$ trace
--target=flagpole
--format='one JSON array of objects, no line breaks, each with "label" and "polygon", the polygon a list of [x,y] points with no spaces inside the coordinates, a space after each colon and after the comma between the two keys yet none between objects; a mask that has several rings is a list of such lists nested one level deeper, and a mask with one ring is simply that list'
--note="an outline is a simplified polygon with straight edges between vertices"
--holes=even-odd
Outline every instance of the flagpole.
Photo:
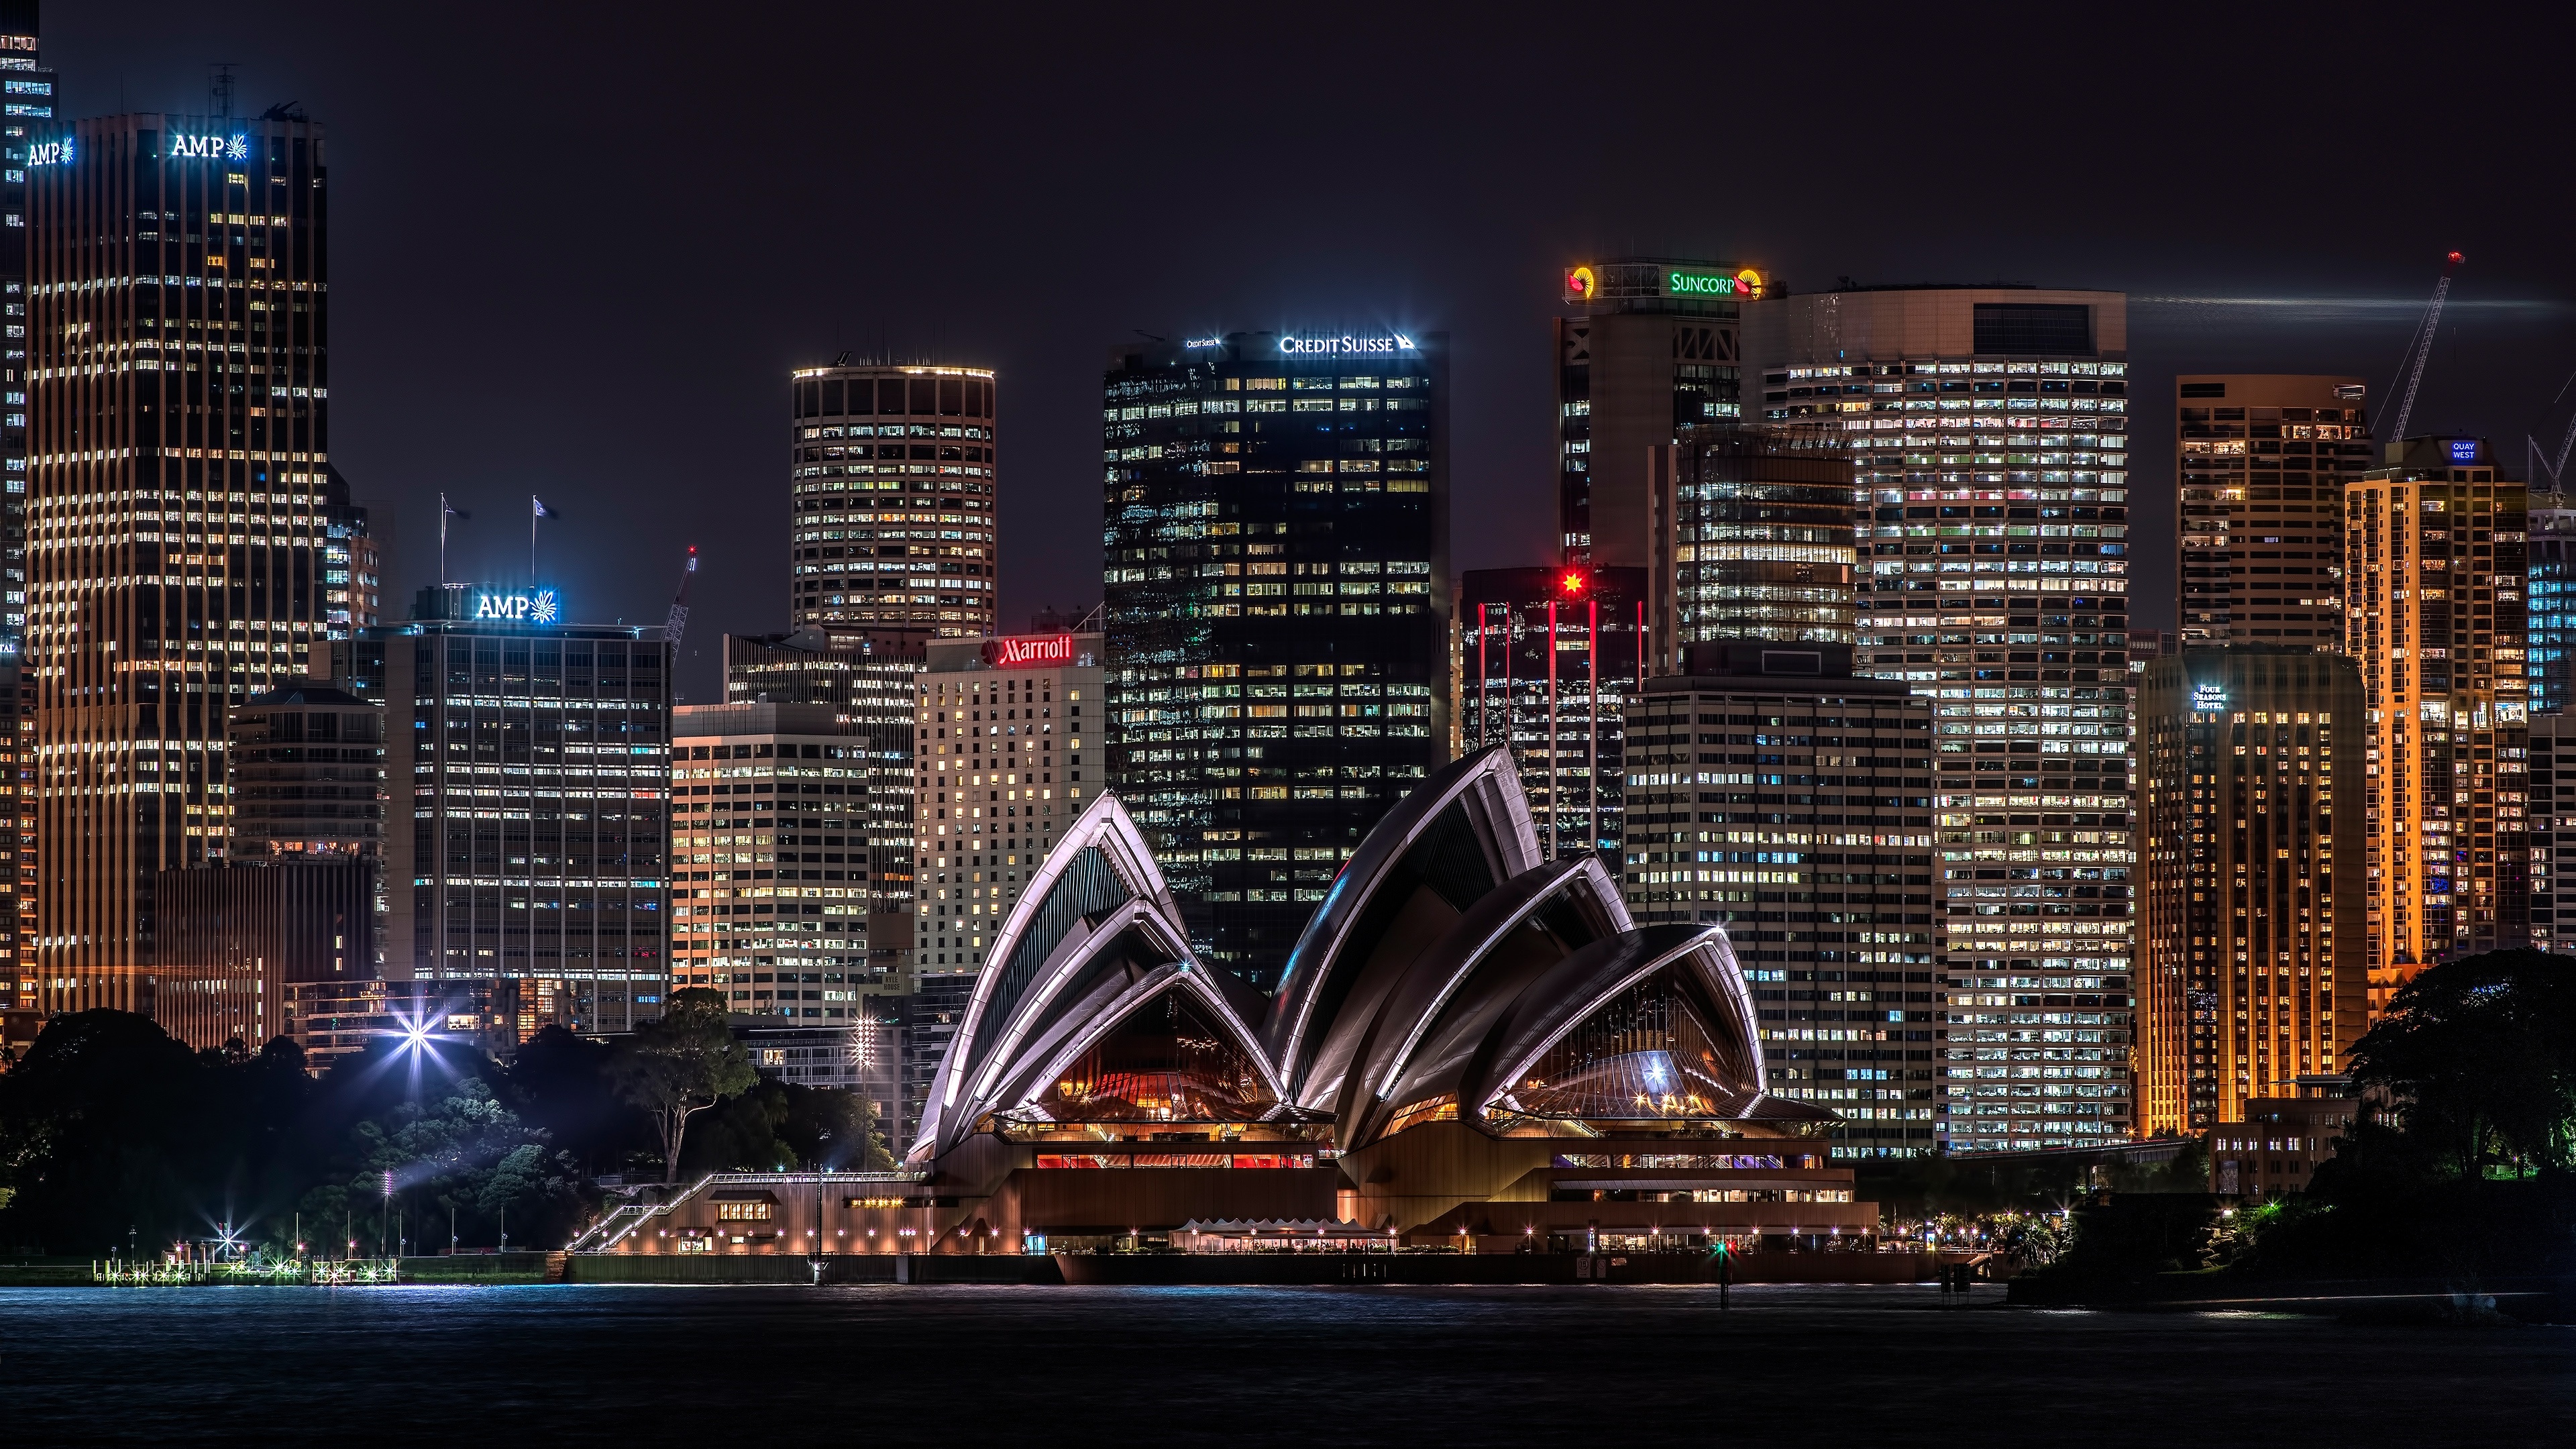
[{"label": "flagpole", "polygon": [[448,525],[450,510],[446,495],[442,491],[439,496],[440,506],[440,582],[443,588],[448,579],[446,558]]},{"label": "flagpole", "polygon": [[530,532],[531,589],[537,588],[537,528],[540,504],[537,495],[531,495]]}]

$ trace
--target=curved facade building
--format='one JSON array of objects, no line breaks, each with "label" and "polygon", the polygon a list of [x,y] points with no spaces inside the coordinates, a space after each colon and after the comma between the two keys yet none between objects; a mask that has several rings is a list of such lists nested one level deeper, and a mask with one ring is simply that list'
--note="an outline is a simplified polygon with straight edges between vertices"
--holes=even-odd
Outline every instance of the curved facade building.
[{"label": "curved facade building", "polygon": [[1876,1210],[1851,1201],[1849,1173],[1824,1166],[1829,1111],[1768,1093],[1752,1001],[1722,928],[1697,923],[1635,927],[1598,858],[1543,859],[1511,755],[1493,747],[1442,769],[1377,824],[1305,926],[1272,996],[1194,957],[1178,904],[1143,838],[1113,795],[1097,799],[1075,820],[1005,919],[938,1073],[909,1157],[948,1233],[1027,1245],[1127,1238],[1197,1220],[1326,1219],[1447,1242],[1462,1234],[1517,1248],[1536,1239],[1681,1244],[1770,1233],[1868,1235]]},{"label": "curved facade building", "polygon": [[987,369],[923,365],[847,365],[797,370],[791,382],[791,623],[916,647],[930,638],[984,636],[994,630],[997,545],[995,491],[997,460],[996,377]]}]

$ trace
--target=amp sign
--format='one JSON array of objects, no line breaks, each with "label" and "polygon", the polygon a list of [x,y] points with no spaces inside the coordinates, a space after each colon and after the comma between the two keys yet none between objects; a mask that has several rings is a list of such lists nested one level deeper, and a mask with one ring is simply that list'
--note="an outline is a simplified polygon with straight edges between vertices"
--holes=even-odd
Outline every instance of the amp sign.
[{"label": "amp sign", "polygon": [[1075,637],[1069,633],[1043,636],[1004,636],[986,640],[982,647],[982,657],[988,665],[998,668],[1040,668],[1070,665],[1075,662]]},{"label": "amp sign", "polygon": [[200,159],[238,162],[247,160],[249,152],[246,135],[237,135],[172,133],[168,159]]},{"label": "amp sign", "polygon": [[471,618],[478,621],[498,621],[550,625],[558,622],[559,610],[556,592],[550,589],[505,592],[484,592],[476,595]]}]

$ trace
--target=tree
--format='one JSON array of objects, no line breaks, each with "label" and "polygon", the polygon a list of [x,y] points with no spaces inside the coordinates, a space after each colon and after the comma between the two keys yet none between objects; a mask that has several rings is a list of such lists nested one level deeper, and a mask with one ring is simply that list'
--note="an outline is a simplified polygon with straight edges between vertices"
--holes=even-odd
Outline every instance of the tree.
[{"label": "tree", "polygon": [[2528,949],[2488,953],[2431,967],[2399,991],[2387,1016],[2357,1043],[2352,1054],[2358,1081],[2383,1091],[2403,1121],[2404,1136],[2418,1149],[2459,1177],[2477,1179],[2498,1168],[2510,1176],[2570,1165],[2576,1116],[2576,959]]},{"label": "tree", "polygon": [[670,994],[663,1017],[638,1029],[618,1047],[609,1064],[622,1096],[651,1115],[663,1149],[665,1184],[674,1181],[687,1127],[692,1116],[751,1088],[757,1080],[744,1049],[729,1030],[724,996],[707,988],[688,988]]}]

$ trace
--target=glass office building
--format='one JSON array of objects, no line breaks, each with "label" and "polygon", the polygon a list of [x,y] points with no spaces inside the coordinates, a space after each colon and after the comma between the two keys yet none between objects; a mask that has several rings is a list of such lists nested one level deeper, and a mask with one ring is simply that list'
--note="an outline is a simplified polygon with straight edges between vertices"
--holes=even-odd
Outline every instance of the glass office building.
[{"label": "glass office building", "polygon": [[1647,676],[1640,644],[1645,635],[1647,570],[1569,567],[1474,570],[1461,574],[1456,601],[1453,721],[1460,755],[1495,743],[1511,746],[1544,855],[1553,860],[1594,852],[1615,872],[1621,843],[1624,714]]},{"label": "glass office building", "polygon": [[332,593],[334,527],[355,523],[328,470],[327,181],[323,128],[282,106],[257,119],[129,113],[40,130],[27,174],[29,392],[30,620],[26,661],[33,676],[40,902],[39,1002],[48,1011],[135,1005],[117,974],[153,958],[153,884],[160,870],[222,860],[230,827],[225,719],[230,709],[305,673],[310,652],[374,619]]},{"label": "glass office building", "polygon": [[1302,926],[1369,825],[1445,757],[1448,743],[1446,337],[1374,333],[1254,332],[1118,347],[1109,356],[1104,393],[1105,592],[1111,785],[1145,831],[1186,910],[1200,954],[1260,986],[1272,985]]},{"label": "glass office building", "polygon": [[2571,699],[2571,648],[2576,648],[2576,511],[2566,507],[2563,494],[2532,494],[2528,518],[2527,654],[2525,676],[2529,691],[2529,707],[2534,716],[2566,713]]},{"label": "glass office building", "polygon": [[2050,1002],[2126,987],[2133,953],[2132,690],[2127,651],[2128,416],[2125,299],[2120,293],[1994,286],[1859,288],[1758,300],[1745,308],[1746,365],[1760,373],[1762,418],[1839,429],[1870,502],[1858,626],[1861,672],[1904,681],[1934,700],[1938,732],[1936,801],[1944,895],[1943,967],[1954,1005],[1975,1004],[1975,1029],[1950,1031],[1940,1137],[1956,1151],[2058,1147],[2128,1134],[2135,1119],[2046,1115],[2038,1098],[1984,1098],[1984,1084],[2054,1067],[2124,1066],[2131,1046],[2130,1012],[2105,1005],[2082,1027],[2055,1020]]},{"label": "glass office building", "polygon": [[511,977],[528,983],[541,1014],[585,1032],[617,1032],[659,1016],[669,967],[670,646],[641,628],[563,624],[551,589],[425,588],[411,623],[382,633],[380,656],[392,798],[388,803],[386,976],[393,979],[458,981]]},{"label": "glass office building", "polygon": [[1811,424],[1687,428],[1653,470],[1654,515],[1671,522],[1658,533],[1654,577],[1671,585],[1652,599],[1651,640],[1657,672],[1672,672],[1689,644],[1727,640],[1853,644],[1855,637],[1856,523],[1860,516],[1852,463],[1839,430]]}]

